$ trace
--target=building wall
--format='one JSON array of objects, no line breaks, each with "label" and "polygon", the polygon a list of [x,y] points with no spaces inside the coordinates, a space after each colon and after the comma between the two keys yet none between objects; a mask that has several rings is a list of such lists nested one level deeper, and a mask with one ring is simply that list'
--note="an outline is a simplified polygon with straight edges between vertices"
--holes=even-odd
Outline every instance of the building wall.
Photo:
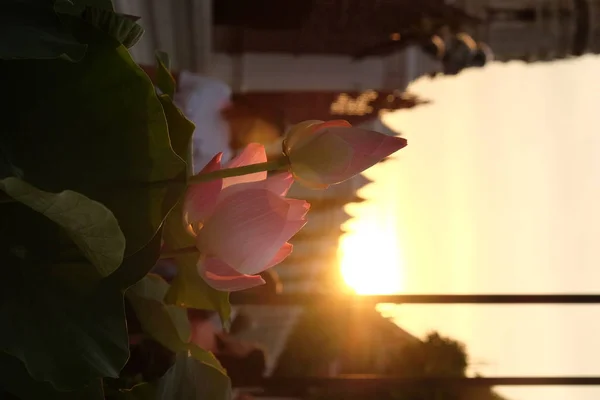
[{"label": "building wall", "polygon": [[255,91],[321,91],[382,89],[383,81],[384,61],[379,59],[372,59],[356,62],[352,61],[349,57],[335,56],[297,56],[285,54],[244,54],[240,56],[232,56],[218,53],[213,55],[213,66],[211,74],[230,84],[236,92]]},{"label": "building wall", "polygon": [[[141,64],[151,65],[155,63],[154,52],[157,48],[171,54],[174,70],[188,70],[221,78],[237,91],[292,91],[296,90],[351,91],[404,89],[409,82],[422,75],[438,71],[440,66],[415,48],[410,48],[400,54],[357,61],[345,56],[296,56],[291,54],[294,43],[290,43],[290,54],[256,53],[246,53],[239,56],[212,52],[214,39],[219,37],[219,29],[199,29],[211,25],[209,0],[191,0],[184,2],[170,2],[151,0],[114,0],[117,11],[142,17],[139,23],[147,30],[139,43],[131,49],[134,59]],[[531,61],[542,59],[548,60],[565,57],[572,51],[577,16],[573,14],[566,18],[547,18],[526,22],[493,20],[482,24],[470,32],[475,39],[489,44],[499,60],[521,59]],[[587,51],[600,54],[600,0],[453,0],[453,4],[486,21],[488,8],[521,9],[530,8],[550,16],[559,14],[560,9],[575,9],[575,5],[582,2],[589,5],[591,11],[589,20],[591,28]],[[275,30],[267,34],[277,35]]]},{"label": "building wall", "polygon": [[233,56],[221,53],[212,53],[210,61],[206,61],[206,49],[212,48],[213,32],[197,30],[197,26],[212,22],[201,6],[209,0],[194,0],[189,3],[145,0],[114,0],[116,11],[142,17],[138,22],[145,29],[145,33],[137,44],[130,50],[134,58],[140,64],[155,65],[155,50],[159,49],[170,54],[173,70],[184,70],[211,75],[221,79],[232,86],[235,91],[318,90],[353,90],[382,89],[384,65],[382,60],[376,59],[354,62],[350,57],[334,56],[296,56],[289,54],[259,54],[247,53],[240,56]]},{"label": "building wall", "polygon": [[[566,57],[570,55],[573,48],[573,42],[577,24],[575,12],[567,16],[559,17],[561,10],[575,10],[577,0],[458,0],[454,3],[476,16],[490,21],[471,33],[476,40],[484,41],[493,49],[496,59],[505,61],[515,59],[520,59],[528,61],[547,60]],[[590,8],[589,22],[591,30],[587,36],[589,40],[586,52],[596,53],[600,51],[600,0],[582,0]],[[535,11],[535,19],[531,21],[509,21],[497,16],[490,20],[488,9],[518,10],[531,9]]]}]

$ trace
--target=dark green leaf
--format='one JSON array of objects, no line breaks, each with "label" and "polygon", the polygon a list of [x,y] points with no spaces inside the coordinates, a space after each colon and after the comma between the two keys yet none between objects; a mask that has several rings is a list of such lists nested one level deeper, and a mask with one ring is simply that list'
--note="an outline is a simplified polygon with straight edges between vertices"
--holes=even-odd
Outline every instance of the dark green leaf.
[{"label": "dark green leaf", "polygon": [[214,354],[201,348],[197,346],[192,345],[189,349],[189,355],[195,359],[212,368],[216,370],[223,375],[227,375],[226,371],[214,355]]},{"label": "dark green leaf", "polygon": [[[199,309],[216,310],[219,314],[223,323],[227,325],[231,312],[231,307],[229,301],[229,293],[216,290],[208,285],[197,272],[198,254],[185,254],[175,258],[178,270],[176,275],[165,297],[165,303],[191,308]],[[166,249],[177,249],[195,246],[195,240],[188,231],[184,229],[182,207],[183,202],[180,202],[168,216],[164,226],[163,237]]]},{"label": "dark green leaf", "polygon": [[11,157],[0,147],[0,178],[3,178],[11,176],[22,178],[22,173],[11,161]]},{"label": "dark green leaf", "polygon": [[58,391],[50,384],[46,382],[37,382],[32,379],[27,370],[21,361],[14,357],[4,353],[0,353],[0,370],[3,372],[0,375],[0,387],[10,393],[22,400],[83,400],[104,400],[104,395],[102,385],[102,381],[99,379],[94,380],[86,387],[80,390],[70,392]]},{"label": "dark green leaf", "polygon": [[150,383],[141,383],[128,390],[122,390],[117,394],[116,399],[119,400],[157,400],[157,388],[156,384]]},{"label": "dark green leaf", "polygon": [[109,275],[121,265],[125,248],[125,238],[114,215],[105,206],[78,193],[69,190],[58,193],[50,193],[42,191],[17,178],[8,177],[0,181],[0,189],[19,202],[42,214],[66,230],[68,235],[103,277]]},{"label": "dark green leaf", "polygon": [[125,320],[122,291],[99,285],[85,293],[72,290],[44,271],[51,270],[51,266],[37,266],[17,257],[3,258],[5,268],[0,293],[0,319],[11,323],[0,331],[0,350],[16,357],[23,361],[34,380],[51,382],[57,388],[65,390],[81,389],[100,377],[117,377],[128,358],[128,338]]},{"label": "dark green leaf", "polygon": [[75,61],[81,60],[84,56],[86,51],[86,45],[76,40],[70,32],[66,31],[63,25],[53,9],[53,1],[43,0],[5,0],[2,5],[2,12],[0,12],[0,59],[54,59],[62,57]]},{"label": "dark green leaf", "polygon": [[157,399],[162,400],[169,400],[173,399],[184,400],[230,400],[232,396],[231,383],[230,379],[225,375],[208,360],[204,362],[188,355],[187,352],[177,353],[176,362],[159,382]]},{"label": "dark green leaf", "polygon": [[173,99],[176,88],[175,80],[171,74],[169,70],[170,66],[169,57],[167,53],[159,51],[156,52],[157,70],[156,82],[157,86],[163,94],[170,96]]},{"label": "dark green leaf", "polygon": [[157,58],[157,61],[164,70],[164,71],[169,73],[170,76],[172,76],[169,71],[171,70],[171,62],[170,57],[167,52],[162,51],[158,49],[155,53],[155,57]]},{"label": "dark green leaf", "polygon": [[183,256],[177,258],[178,272],[165,298],[165,302],[169,304],[174,304],[190,308],[210,310],[214,310],[218,312],[222,321],[225,325],[229,323],[231,312],[231,307],[229,301],[229,293],[216,290],[208,285],[198,274],[196,265],[198,260],[198,256]]},{"label": "dark green leaf", "polygon": [[171,305],[164,305],[163,300],[169,286],[159,275],[150,274],[132,287],[126,292],[127,298],[135,311],[136,316],[140,323],[144,332],[149,335],[155,340],[167,348],[174,352],[186,351],[188,349],[191,332],[186,309]]},{"label": "dark green leaf", "polygon": [[189,357],[186,351],[177,354],[175,363],[159,381],[152,383],[143,383],[135,386],[130,390],[122,390],[116,398],[120,400],[230,400],[232,395],[231,383],[222,367],[212,354],[204,350],[197,348],[195,356]]},{"label": "dark green leaf", "polygon": [[104,10],[115,11],[111,0],[57,0],[54,6],[54,8],[57,13],[61,13],[75,15],[80,15],[87,7],[91,7]]},{"label": "dark green leaf", "polygon": [[153,268],[160,255],[160,251],[162,238],[162,229],[160,229],[156,235],[144,248],[130,256],[125,258],[122,265],[112,274],[103,281],[106,285],[125,290],[139,281]]},{"label": "dark green leaf", "polygon": [[169,132],[172,147],[176,154],[183,159],[186,160],[191,156],[190,149],[191,139],[195,129],[195,125],[185,117],[179,108],[178,109],[168,95],[160,95],[159,98],[168,122]]},{"label": "dark green leaf", "polygon": [[13,61],[0,64],[0,74],[4,79],[4,93],[10,93],[10,100],[4,104],[4,119],[0,134],[0,146],[11,155],[13,164],[22,170],[26,180],[42,190],[56,192],[68,189],[74,190],[102,203],[114,213],[127,240],[126,256],[137,252],[155,236],[165,217],[180,197],[185,187],[186,163],[172,151],[165,114],[150,79],[134,62],[125,48],[113,39],[90,27],[83,26],[77,37],[89,44],[87,55],[80,63],[65,63],[58,60],[40,61]]},{"label": "dark green leaf", "polygon": [[[87,261],[82,252],[75,244],[65,229],[43,214],[34,210],[30,207],[7,196],[12,202],[2,204],[0,210],[2,221],[0,225],[0,257],[16,257],[33,265],[42,273],[65,277],[71,277],[72,273],[77,273],[77,279],[82,278],[86,280],[98,282],[102,277],[95,266]],[[0,194],[6,194],[0,190]]]},{"label": "dark green leaf", "polygon": [[191,334],[191,329],[186,309],[173,305],[167,305],[162,303],[169,286],[159,275],[149,274],[126,292],[127,298],[134,310],[137,318],[144,332],[166,348],[176,353],[189,351],[192,357],[216,369],[222,374],[226,374],[225,370],[211,353],[202,349],[190,342]]},{"label": "dark green leaf", "polygon": [[108,10],[96,8],[88,8],[84,13],[84,19],[97,28],[105,32],[124,46],[130,48],[137,43],[144,33],[144,29],[129,16],[121,14]]}]

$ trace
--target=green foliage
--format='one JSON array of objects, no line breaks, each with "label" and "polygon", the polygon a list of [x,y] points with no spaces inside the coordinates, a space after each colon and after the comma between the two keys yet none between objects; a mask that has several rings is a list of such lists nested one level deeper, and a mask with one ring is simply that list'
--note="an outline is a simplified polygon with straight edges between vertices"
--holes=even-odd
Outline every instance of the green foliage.
[{"label": "green foliage", "polygon": [[[41,191],[15,178],[7,178],[2,181],[2,188],[21,202],[6,203],[1,206],[3,223],[0,229],[0,254],[3,260],[4,271],[1,290],[0,319],[10,322],[9,328],[0,331],[0,350],[15,357],[24,363],[30,375],[38,381],[47,381],[61,389],[80,389],[99,377],[117,375],[128,358],[128,341],[123,306],[123,297],[120,288],[104,285],[101,278],[113,270],[114,256],[122,257],[123,238],[111,213],[102,206],[74,192],[64,192],[57,195]],[[80,225],[82,209],[91,224],[86,230]],[[113,260],[107,264],[99,256],[104,250]],[[117,247],[105,249],[107,245]]]},{"label": "green foliage", "polygon": [[167,305],[163,303],[163,299],[167,291],[169,286],[160,276],[149,274],[127,291],[127,297],[133,307],[144,332],[148,332],[150,336],[165,347],[174,352],[186,351],[191,334],[190,325],[187,316],[187,311],[183,308],[171,305]]},{"label": "green foliage", "polygon": [[223,373],[217,361],[207,352],[203,352],[207,355],[202,359],[190,356],[185,352],[181,352],[176,355],[175,364],[156,382],[138,384],[128,390],[122,390],[115,396],[115,400],[170,400],[174,399],[181,400],[230,400],[232,395],[231,383],[229,378]]},{"label": "green foliage", "polygon": [[157,388],[156,384],[150,383],[143,383],[136,385],[130,389],[124,390],[119,391],[116,396],[116,400],[140,400],[157,399]]},{"label": "green foliage", "polygon": [[181,352],[188,353],[193,357],[214,367],[224,374],[226,373],[215,358],[209,353],[190,343],[191,331],[186,309],[175,305],[165,304],[163,300],[170,287],[159,275],[149,274],[127,291],[127,296],[144,331],[160,344],[175,353]]},{"label": "green foliage", "polygon": [[61,13],[75,15],[80,15],[87,7],[91,7],[103,10],[114,11],[114,8],[111,0],[56,0],[54,8],[57,13]]},{"label": "green foliage", "polygon": [[[159,259],[163,238],[166,246],[194,244],[182,223],[180,203],[186,186],[190,141],[195,127],[172,102],[176,84],[163,61],[159,61],[159,85],[163,94],[158,96],[151,81],[126,50],[138,40],[143,31],[134,18],[115,13],[111,0],[8,0],[0,13],[0,68],[5,96],[0,131],[0,252],[4,276],[0,286],[0,319],[8,323],[0,332],[0,396],[9,394],[24,399],[144,399],[194,399],[221,400],[230,397],[230,381],[213,355],[189,343],[190,327],[186,311],[181,305],[218,310],[225,320],[229,315],[228,295],[209,288],[195,271],[198,254],[185,259],[174,287],[149,272]],[[167,365],[151,381],[134,387],[106,384],[112,382],[136,382],[137,376],[123,376],[130,353],[124,294],[145,334],[167,348],[171,355],[179,354],[173,366]]]},{"label": "green foliage", "polygon": [[171,146],[174,152],[180,157],[185,160],[190,147],[192,135],[195,129],[195,125],[185,117],[179,109],[175,105],[169,96],[164,94],[159,96],[159,99],[166,117],[168,124],[171,142]]},{"label": "green foliage", "polygon": [[73,61],[81,60],[84,56],[86,51],[86,45],[79,42],[70,32],[66,31],[63,23],[55,12],[52,1],[44,0],[5,0],[2,5],[2,10],[0,14],[0,59],[50,59],[63,58]]},{"label": "green foliage", "polygon": [[[4,353],[0,353],[0,368],[3,372],[0,376],[0,386],[7,392],[15,396],[21,400],[79,400],[83,399],[90,400],[104,400],[104,396],[101,379],[93,379],[87,386],[79,390],[73,391],[58,391],[50,384],[46,382],[39,382],[33,381],[24,364],[16,358]],[[0,396],[4,395],[1,388],[0,390]],[[0,398],[5,399],[5,396]]]},{"label": "green foliage", "polygon": [[[0,331],[0,350],[21,360],[35,380],[50,382],[59,389],[80,389],[98,377],[116,377],[128,358],[128,339],[121,291],[100,284],[88,287],[86,292],[74,290],[63,283],[61,279],[51,274],[52,266],[35,263],[29,256],[24,259],[5,255],[5,273],[2,285],[2,303],[0,307],[0,320],[10,321],[10,325]],[[81,264],[81,268],[92,267]]]},{"label": "green foliage", "polygon": [[121,265],[125,248],[125,238],[114,215],[103,205],[78,193],[67,190],[57,194],[42,191],[17,178],[8,177],[0,181],[0,189],[16,200],[36,211],[41,213],[64,229],[66,233],[82,252],[85,257],[94,265],[100,275],[106,276],[113,272]]},{"label": "green foliage", "polygon": [[127,289],[142,279],[155,264],[160,255],[162,236],[162,228],[143,249],[130,256],[124,258],[123,262],[119,268],[111,275],[104,279],[103,283],[108,286],[115,287],[122,291]]},{"label": "green foliage", "polygon": [[157,390],[158,398],[166,400],[171,399],[194,400],[198,399],[207,400],[231,400],[231,384],[229,378],[208,361],[201,361],[183,352],[177,354],[176,360],[173,366],[160,381]]},{"label": "green foliage", "polygon": [[230,383],[225,371],[213,355],[189,342],[191,332],[186,310],[177,306],[164,304],[162,300],[169,286],[162,278],[156,275],[150,274],[127,291],[127,297],[133,307],[144,332],[148,332],[151,337],[166,348],[177,354],[175,363],[159,381],[149,385],[138,385],[130,391],[121,392],[123,399],[139,399],[151,392],[154,398],[165,399],[186,399],[229,400]]},{"label": "green foliage", "polygon": [[157,83],[157,87],[161,90],[161,92],[170,97],[173,98],[175,92],[176,86],[175,80],[169,71],[170,65],[170,61],[167,53],[159,51],[156,52],[157,68],[157,75],[156,79]]},{"label": "green foliage", "polygon": [[1,146],[12,156],[11,162],[22,170],[27,181],[42,190],[55,192],[67,189],[77,191],[104,204],[115,214],[127,241],[126,255],[130,255],[143,248],[157,232],[165,217],[181,196],[185,186],[184,181],[168,184],[163,182],[183,177],[187,165],[171,148],[167,122],[160,102],[148,77],[133,61],[124,47],[95,29],[83,24],[77,35],[90,44],[85,59],[77,63],[65,63],[60,60],[43,62],[33,61],[15,61],[0,65],[0,74],[7,79],[5,90],[13,96],[3,110],[13,118],[5,122],[0,137]]},{"label": "green foliage", "polygon": [[97,28],[106,33],[129,49],[138,42],[144,33],[144,29],[133,19],[129,16],[116,13],[111,10],[96,8],[87,8],[83,15],[84,19]]}]

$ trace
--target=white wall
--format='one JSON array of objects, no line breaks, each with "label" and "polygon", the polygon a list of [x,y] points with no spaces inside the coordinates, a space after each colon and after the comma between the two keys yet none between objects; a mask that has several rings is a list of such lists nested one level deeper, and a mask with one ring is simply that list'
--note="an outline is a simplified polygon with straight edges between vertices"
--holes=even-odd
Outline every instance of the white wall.
[{"label": "white wall", "polygon": [[237,91],[363,91],[369,89],[392,91],[397,89],[402,90],[411,82],[423,74],[441,70],[441,66],[418,48],[412,47],[403,52],[383,57],[375,57],[360,61],[354,61],[350,57],[338,56],[313,56],[309,55],[297,56],[286,54],[262,54],[250,53],[239,56],[232,56],[225,54],[213,54],[211,75],[228,83]]},{"label": "white wall", "polygon": [[213,62],[212,75],[223,80],[232,86],[234,90],[249,91],[324,91],[382,89],[384,73],[384,61],[380,59],[372,59],[355,62],[350,57],[334,56],[297,56],[285,54],[255,54],[249,53],[238,56],[232,56],[225,54],[213,54]]}]

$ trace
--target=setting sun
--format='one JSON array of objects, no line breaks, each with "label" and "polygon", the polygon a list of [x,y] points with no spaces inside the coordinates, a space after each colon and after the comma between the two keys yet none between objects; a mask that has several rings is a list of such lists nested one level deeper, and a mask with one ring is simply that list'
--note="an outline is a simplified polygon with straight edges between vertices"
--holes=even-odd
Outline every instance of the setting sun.
[{"label": "setting sun", "polygon": [[376,218],[361,218],[351,221],[349,228],[351,232],[343,236],[340,243],[340,258],[342,275],[347,285],[358,294],[391,294],[400,292],[402,288],[402,270],[399,266],[400,259],[397,236],[393,225],[379,222]]}]

